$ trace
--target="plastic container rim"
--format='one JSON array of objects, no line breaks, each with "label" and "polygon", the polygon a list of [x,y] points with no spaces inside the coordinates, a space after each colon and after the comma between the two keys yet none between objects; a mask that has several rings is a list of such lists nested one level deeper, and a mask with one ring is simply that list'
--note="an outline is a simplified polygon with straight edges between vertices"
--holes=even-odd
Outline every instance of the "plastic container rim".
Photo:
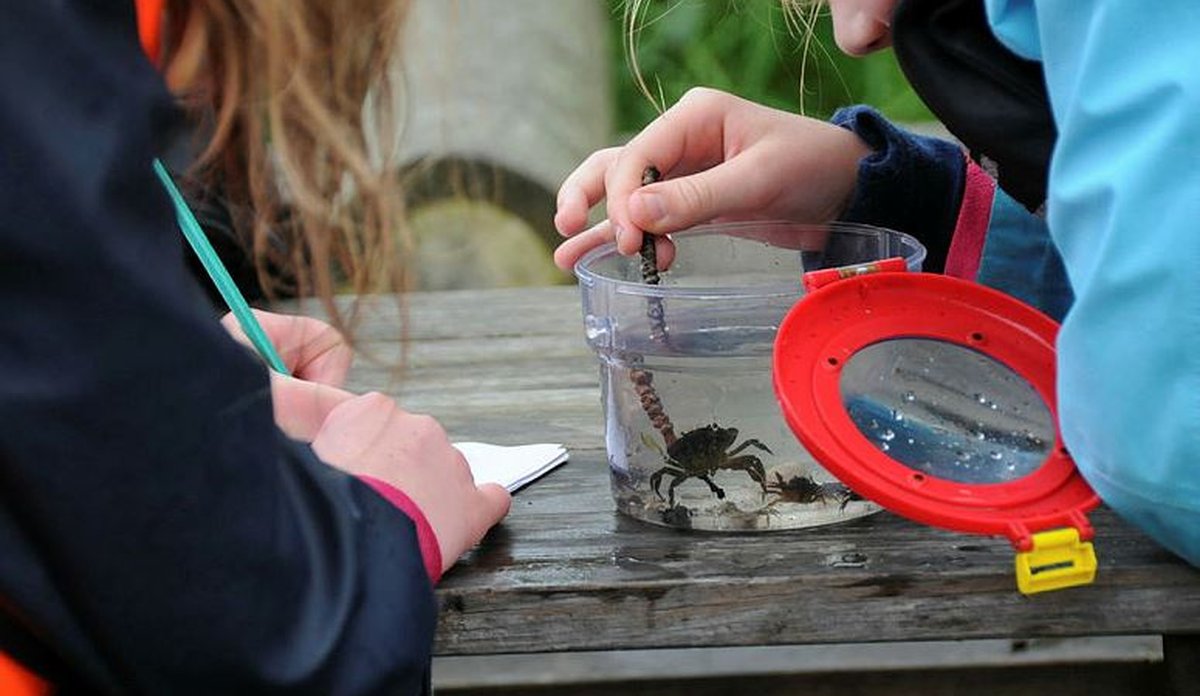
[{"label": "plastic container rim", "polygon": [[[580,283],[593,288],[598,280],[613,286],[615,293],[649,297],[674,297],[694,299],[717,298],[739,298],[797,296],[801,280],[798,274],[794,282],[735,287],[705,286],[655,286],[636,281],[624,280],[601,275],[587,267],[601,257],[616,253],[616,242],[608,242],[587,252],[574,266],[574,272]],[[912,235],[887,228],[857,223],[838,222],[820,223],[800,223],[784,220],[766,220],[726,223],[710,223],[693,227],[668,235],[672,238],[726,234],[739,229],[778,226],[813,229],[825,229],[841,233],[874,234],[882,233],[896,237],[915,250],[903,259],[910,270],[918,269],[928,253],[925,247]]]}]

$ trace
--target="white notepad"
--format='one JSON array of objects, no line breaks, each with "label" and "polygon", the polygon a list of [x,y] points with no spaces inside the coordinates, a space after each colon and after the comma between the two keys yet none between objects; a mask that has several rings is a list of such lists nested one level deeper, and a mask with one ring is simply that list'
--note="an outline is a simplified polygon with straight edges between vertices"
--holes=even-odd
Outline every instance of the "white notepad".
[{"label": "white notepad", "polygon": [[501,484],[512,493],[566,462],[570,456],[562,444],[533,444],[517,446],[504,446],[475,442],[460,442],[454,444],[468,461],[476,483],[492,482]]}]

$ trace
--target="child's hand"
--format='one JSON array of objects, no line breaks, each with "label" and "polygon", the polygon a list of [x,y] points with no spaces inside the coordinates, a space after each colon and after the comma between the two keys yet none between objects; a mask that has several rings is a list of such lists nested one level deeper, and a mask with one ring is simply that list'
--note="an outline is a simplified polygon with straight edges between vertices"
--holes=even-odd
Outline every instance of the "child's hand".
[{"label": "child's hand", "polygon": [[[291,438],[310,443],[329,412],[337,405],[355,397],[352,393],[341,390],[353,357],[353,352],[343,336],[327,323],[313,318],[253,310],[258,321],[293,376],[270,372],[273,411],[276,424]],[[220,321],[234,339],[249,347],[253,345],[230,312]]]},{"label": "child's hand", "polygon": [[[600,150],[589,157],[561,185],[555,222],[560,233],[571,238],[556,249],[555,263],[569,270],[586,251],[615,238],[620,252],[629,256],[639,251],[643,231],[662,235],[708,221],[740,219],[785,219],[801,222],[821,222],[837,218],[854,191],[859,159],[871,150],[849,130],[820,121],[772,109],[715,90],[694,88],[623,147]],[[607,197],[608,219],[585,231],[588,210]],[[641,186],[643,171],[652,164],[665,178],[658,183]],[[674,250],[665,239],[658,242],[660,267],[667,266]]]},{"label": "child's hand", "polygon": [[[339,387],[343,384],[353,359],[353,351],[343,336],[329,324],[314,318],[252,310],[267,336],[283,360],[290,374],[304,380]],[[221,320],[224,327],[234,338],[245,345],[253,346],[238,324],[233,314],[228,312]]]},{"label": "child's hand", "polygon": [[355,394],[330,385],[304,380],[270,371],[273,414],[276,425],[292,439],[311,443],[330,412],[339,405],[354,398]]},{"label": "child's hand", "polygon": [[446,570],[466,551],[478,543],[489,529],[507,514],[511,501],[511,495],[499,484],[476,485],[463,455],[451,445],[442,427],[432,417],[405,412],[390,398],[377,392],[347,399],[331,410],[312,442],[313,449],[321,459],[352,474],[378,479],[402,491],[418,506],[433,529],[441,552],[442,570]]},{"label": "child's hand", "polygon": [[375,478],[403,492],[418,507],[435,532],[444,572],[508,512],[512,498],[505,488],[495,483],[476,486],[465,458],[451,444],[440,424],[430,416],[409,413],[399,408],[394,400],[378,392],[358,396],[337,388],[272,373],[272,387],[277,424],[293,438],[311,442],[313,451],[325,462],[353,475]]}]

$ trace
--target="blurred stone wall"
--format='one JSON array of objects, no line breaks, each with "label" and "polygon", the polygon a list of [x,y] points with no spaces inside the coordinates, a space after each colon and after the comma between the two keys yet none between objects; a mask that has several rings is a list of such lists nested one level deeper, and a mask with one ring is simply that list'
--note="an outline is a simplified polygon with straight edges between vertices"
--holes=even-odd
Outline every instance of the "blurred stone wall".
[{"label": "blurred stone wall", "polygon": [[570,279],[546,265],[556,240],[552,226],[554,195],[563,178],[589,153],[610,143],[612,128],[612,96],[608,6],[603,0],[415,0],[406,32],[400,96],[404,125],[399,145],[402,162],[407,165],[422,287],[432,289],[559,282]]}]

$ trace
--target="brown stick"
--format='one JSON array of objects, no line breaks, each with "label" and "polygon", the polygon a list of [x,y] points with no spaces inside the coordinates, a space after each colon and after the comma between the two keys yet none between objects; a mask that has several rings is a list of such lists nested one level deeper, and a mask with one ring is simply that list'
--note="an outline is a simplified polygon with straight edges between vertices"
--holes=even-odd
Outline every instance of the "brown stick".
[{"label": "brown stick", "polygon": [[644,369],[634,368],[630,370],[630,378],[634,385],[634,389],[639,398],[643,409],[653,425],[662,435],[665,442],[669,448],[678,438],[673,428],[673,424],[664,409],[661,400],[652,384],[653,378],[652,373]]},{"label": "brown stick", "polygon": [[[640,268],[643,281],[649,285],[659,285],[661,280],[657,266],[657,257],[654,236],[643,231],[640,253],[641,263]],[[668,340],[665,322],[665,313],[661,297],[652,296],[647,298],[647,314],[649,322],[651,340],[657,343],[664,343]],[[649,166],[643,171],[642,186],[658,181],[661,175],[655,166]]]},{"label": "brown stick", "polygon": [[[673,426],[652,383],[653,377],[652,373],[643,369],[635,368],[630,370],[630,377],[643,409],[653,425],[662,435],[665,442],[669,448],[677,439]],[[644,282],[649,285],[659,285],[661,280],[658,272],[655,243],[653,236],[644,232],[640,251],[641,261],[641,272]],[[652,296],[647,298],[647,315],[649,322],[651,340],[656,343],[666,343],[668,339],[665,322],[665,314],[661,297]],[[661,175],[655,166],[650,166],[645,169],[642,179],[644,185],[658,181]]]}]

